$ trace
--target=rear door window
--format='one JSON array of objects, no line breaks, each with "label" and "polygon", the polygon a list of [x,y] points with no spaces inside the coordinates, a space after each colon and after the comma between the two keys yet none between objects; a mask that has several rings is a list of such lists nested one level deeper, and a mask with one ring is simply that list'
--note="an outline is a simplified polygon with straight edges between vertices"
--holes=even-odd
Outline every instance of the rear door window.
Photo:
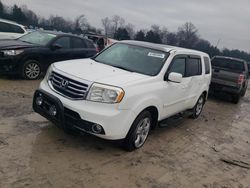
[{"label": "rear door window", "polygon": [[86,45],[83,40],[78,38],[72,37],[71,40],[71,48],[86,48]]},{"label": "rear door window", "polygon": [[186,68],[186,77],[196,76],[201,75],[202,71],[201,63],[201,59],[199,58],[188,58]]},{"label": "rear door window", "polygon": [[223,58],[214,58],[212,61],[212,67],[217,67],[233,71],[242,71],[246,70],[244,68],[244,64],[243,62],[231,59]]},{"label": "rear door window", "polygon": [[68,37],[62,37],[58,39],[53,43],[60,46],[62,47],[60,48],[66,49],[70,48],[70,38]]}]

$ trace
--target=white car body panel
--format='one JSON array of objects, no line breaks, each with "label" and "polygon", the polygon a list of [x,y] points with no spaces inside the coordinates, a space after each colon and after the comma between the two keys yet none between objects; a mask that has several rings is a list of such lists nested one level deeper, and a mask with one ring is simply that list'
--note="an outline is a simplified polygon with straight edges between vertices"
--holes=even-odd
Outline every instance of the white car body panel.
[{"label": "white car body panel", "polygon": [[[170,54],[159,74],[155,76],[149,76],[137,73],[130,72],[110,66],[96,62],[91,59],[83,59],[67,61],[54,64],[53,71],[57,72],[64,76],[80,82],[84,80],[93,83],[95,82],[103,84],[115,86],[121,88],[125,91],[125,95],[121,102],[117,104],[108,104],[83,100],[71,100],[55,92],[49,85],[46,78],[40,83],[40,89],[45,91],[60,99],[60,100],[64,106],[78,113],[82,119],[100,124],[102,125],[105,131],[105,135],[95,135],[99,137],[112,140],[125,138],[134,120],[144,109],[152,106],[157,108],[158,112],[158,121],[162,120],[182,111],[193,108],[201,94],[205,92],[208,93],[212,73],[205,75],[203,56],[209,58],[207,54],[201,52],[174,47],[172,48],[166,49]],[[164,81],[164,76],[171,62],[176,55],[183,55],[195,55],[201,57],[202,70],[202,74],[198,76],[183,78],[181,83],[175,83],[168,81]]]}]

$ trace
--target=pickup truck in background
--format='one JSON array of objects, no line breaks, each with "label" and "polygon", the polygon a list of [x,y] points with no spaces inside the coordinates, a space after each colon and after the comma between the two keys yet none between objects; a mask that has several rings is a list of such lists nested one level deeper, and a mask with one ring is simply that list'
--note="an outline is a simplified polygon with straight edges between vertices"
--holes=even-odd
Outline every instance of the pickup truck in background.
[{"label": "pickup truck in background", "polygon": [[228,57],[220,56],[216,56],[212,58],[212,77],[210,89],[214,92],[222,92],[229,93],[232,97],[232,102],[236,104],[239,102],[240,98],[244,96],[246,92],[248,84],[248,81],[249,75],[247,62],[241,59],[239,59]]}]

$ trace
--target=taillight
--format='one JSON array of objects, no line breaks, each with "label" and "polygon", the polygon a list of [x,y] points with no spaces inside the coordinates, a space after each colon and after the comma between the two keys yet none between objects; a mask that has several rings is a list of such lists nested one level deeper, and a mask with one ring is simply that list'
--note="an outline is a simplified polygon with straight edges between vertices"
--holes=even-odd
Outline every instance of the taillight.
[{"label": "taillight", "polygon": [[244,81],[244,75],[242,74],[240,74],[238,80],[238,84],[241,85]]}]

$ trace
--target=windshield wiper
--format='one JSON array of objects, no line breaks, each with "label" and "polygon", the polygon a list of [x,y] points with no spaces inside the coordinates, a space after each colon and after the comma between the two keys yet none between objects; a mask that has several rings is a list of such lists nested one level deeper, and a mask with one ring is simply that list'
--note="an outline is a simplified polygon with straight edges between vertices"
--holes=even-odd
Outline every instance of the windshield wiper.
[{"label": "windshield wiper", "polygon": [[117,65],[113,65],[103,62],[102,62],[98,60],[95,59],[97,58],[92,58],[94,57],[90,58],[91,59],[95,61],[96,62],[100,63],[111,66],[117,68],[131,72],[135,72],[131,70],[121,66]]},{"label": "windshield wiper", "polygon": [[125,70],[131,72],[135,72],[131,70],[121,66],[117,65],[109,65],[123,70]]}]

